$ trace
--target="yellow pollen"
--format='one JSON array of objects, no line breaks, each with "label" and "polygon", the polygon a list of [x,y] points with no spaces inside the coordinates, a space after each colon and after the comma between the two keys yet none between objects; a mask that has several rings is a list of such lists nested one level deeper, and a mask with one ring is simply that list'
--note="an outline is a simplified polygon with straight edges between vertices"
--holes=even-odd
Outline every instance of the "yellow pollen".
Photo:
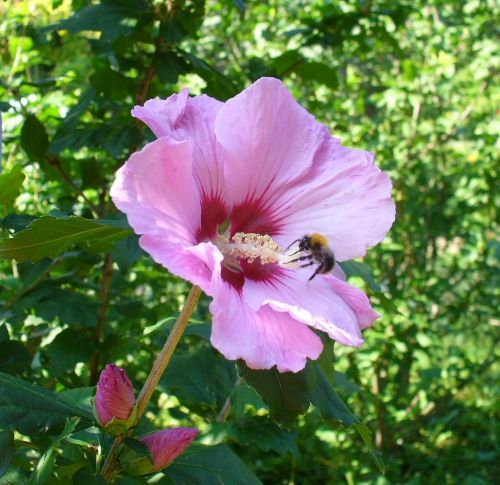
[{"label": "yellow pollen", "polygon": [[260,258],[260,264],[275,263],[279,261],[284,251],[269,235],[262,235],[254,233],[249,233],[237,232],[231,238],[223,237],[218,237],[218,246],[226,256],[230,256],[230,259],[244,259],[251,263]]}]

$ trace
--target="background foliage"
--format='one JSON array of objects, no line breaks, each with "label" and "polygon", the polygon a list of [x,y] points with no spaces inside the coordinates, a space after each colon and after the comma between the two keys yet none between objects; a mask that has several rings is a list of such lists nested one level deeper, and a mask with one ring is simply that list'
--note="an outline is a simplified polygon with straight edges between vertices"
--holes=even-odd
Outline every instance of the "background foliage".
[{"label": "background foliage", "polygon": [[[31,231],[0,245],[0,474],[2,483],[92,483],[91,474],[108,442],[91,424],[92,416],[88,399],[102,366],[111,361],[123,366],[139,389],[189,289],[144,255],[107,194],[116,169],[153,135],[129,116],[132,105],[156,96],[165,97],[188,85],[192,94],[206,93],[224,101],[263,75],[281,77],[299,101],[347,145],[374,150],[379,165],[392,176],[398,216],[390,235],[362,261],[344,265],[353,282],[367,291],[382,318],[365,333],[366,343],[359,351],[336,346],[334,385],[338,395],[314,397],[307,413],[289,421],[279,406],[270,413],[292,428],[275,425],[263,400],[250,386],[253,377],[243,370],[244,382],[237,380],[237,369],[209,347],[208,299],[204,299],[141,424],[144,430],[162,426],[191,425],[201,429],[200,443],[175,463],[160,483],[259,483],[268,483],[487,484],[499,477],[498,410],[498,291],[497,188],[499,109],[497,28],[499,9],[495,0],[440,1],[258,1],[61,0],[3,1],[0,6],[0,105],[3,121],[3,154],[0,178],[0,228],[5,239],[33,223]],[[387,468],[383,476],[359,434],[370,440],[360,422],[368,425]],[[292,382],[292,414],[307,409],[299,394],[308,391],[307,382]],[[195,476],[195,465],[210,466],[230,457],[226,469]],[[229,395],[234,405],[224,422],[220,413]],[[339,395],[360,419],[359,423],[343,408]]]}]

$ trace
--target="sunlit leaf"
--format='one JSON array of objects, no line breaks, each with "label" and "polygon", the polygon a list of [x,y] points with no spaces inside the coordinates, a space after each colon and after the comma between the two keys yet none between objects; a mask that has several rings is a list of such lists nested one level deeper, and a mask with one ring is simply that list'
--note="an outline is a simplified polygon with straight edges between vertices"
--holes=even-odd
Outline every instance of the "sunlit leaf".
[{"label": "sunlit leaf", "polygon": [[10,209],[11,204],[12,205],[19,194],[25,177],[24,176],[21,165],[14,165],[10,170],[0,173],[0,206],[5,206]]},{"label": "sunlit leaf", "polygon": [[131,229],[108,224],[101,223],[75,216],[67,218],[57,218],[50,216],[45,216],[35,221],[26,229],[17,233],[11,239],[4,239],[0,241],[0,258],[12,258],[18,261],[36,261],[46,257],[55,257],[77,243],[92,250],[104,250],[108,248],[115,242],[131,234]]}]

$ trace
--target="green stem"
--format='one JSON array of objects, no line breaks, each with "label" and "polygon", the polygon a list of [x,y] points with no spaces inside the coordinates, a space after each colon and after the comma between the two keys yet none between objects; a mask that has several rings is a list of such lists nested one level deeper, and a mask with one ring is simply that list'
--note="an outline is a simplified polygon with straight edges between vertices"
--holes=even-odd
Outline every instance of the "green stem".
[{"label": "green stem", "polygon": [[[149,374],[136,402],[137,410],[137,419],[141,417],[150,399],[176,348],[194,310],[201,294],[201,289],[193,285],[179,316],[162,349],[157,355],[152,368]],[[107,481],[112,480],[116,469],[116,452],[124,438],[116,437],[101,471],[101,475]]]}]

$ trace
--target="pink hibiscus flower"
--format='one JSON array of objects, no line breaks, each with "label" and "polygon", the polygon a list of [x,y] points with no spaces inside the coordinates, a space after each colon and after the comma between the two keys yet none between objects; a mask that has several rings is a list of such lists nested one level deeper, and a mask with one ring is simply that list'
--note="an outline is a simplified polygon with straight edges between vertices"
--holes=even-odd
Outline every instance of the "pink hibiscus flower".
[{"label": "pink hibiscus flower", "polygon": [[132,114],[147,124],[158,138],[133,155],[118,172],[110,193],[116,206],[127,215],[129,223],[140,236],[140,246],[172,273],[199,286],[212,298],[212,343],[227,359],[243,359],[251,369],[266,369],[276,365],[280,372],[297,372],[304,368],[307,358],[317,359],[322,351],[321,339],[312,329],[320,330],[344,345],[359,346],[362,342],[361,330],[371,325],[377,317],[364,293],[345,282],[345,277],[337,264],[333,273],[319,275],[309,282],[314,267],[302,268],[288,263],[282,248],[306,234],[317,232],[327,236],[337,262],[364,255],[367,248],[381,242],[394,220],[395,211],[389,178],[374,165],[372,153],[344,147],[311,115],[296,103],[284,85],[277,79],[263,78],[224,104],[205,95],[189,98],[187,89],[165,100],[155,99],[133,109]]}]

